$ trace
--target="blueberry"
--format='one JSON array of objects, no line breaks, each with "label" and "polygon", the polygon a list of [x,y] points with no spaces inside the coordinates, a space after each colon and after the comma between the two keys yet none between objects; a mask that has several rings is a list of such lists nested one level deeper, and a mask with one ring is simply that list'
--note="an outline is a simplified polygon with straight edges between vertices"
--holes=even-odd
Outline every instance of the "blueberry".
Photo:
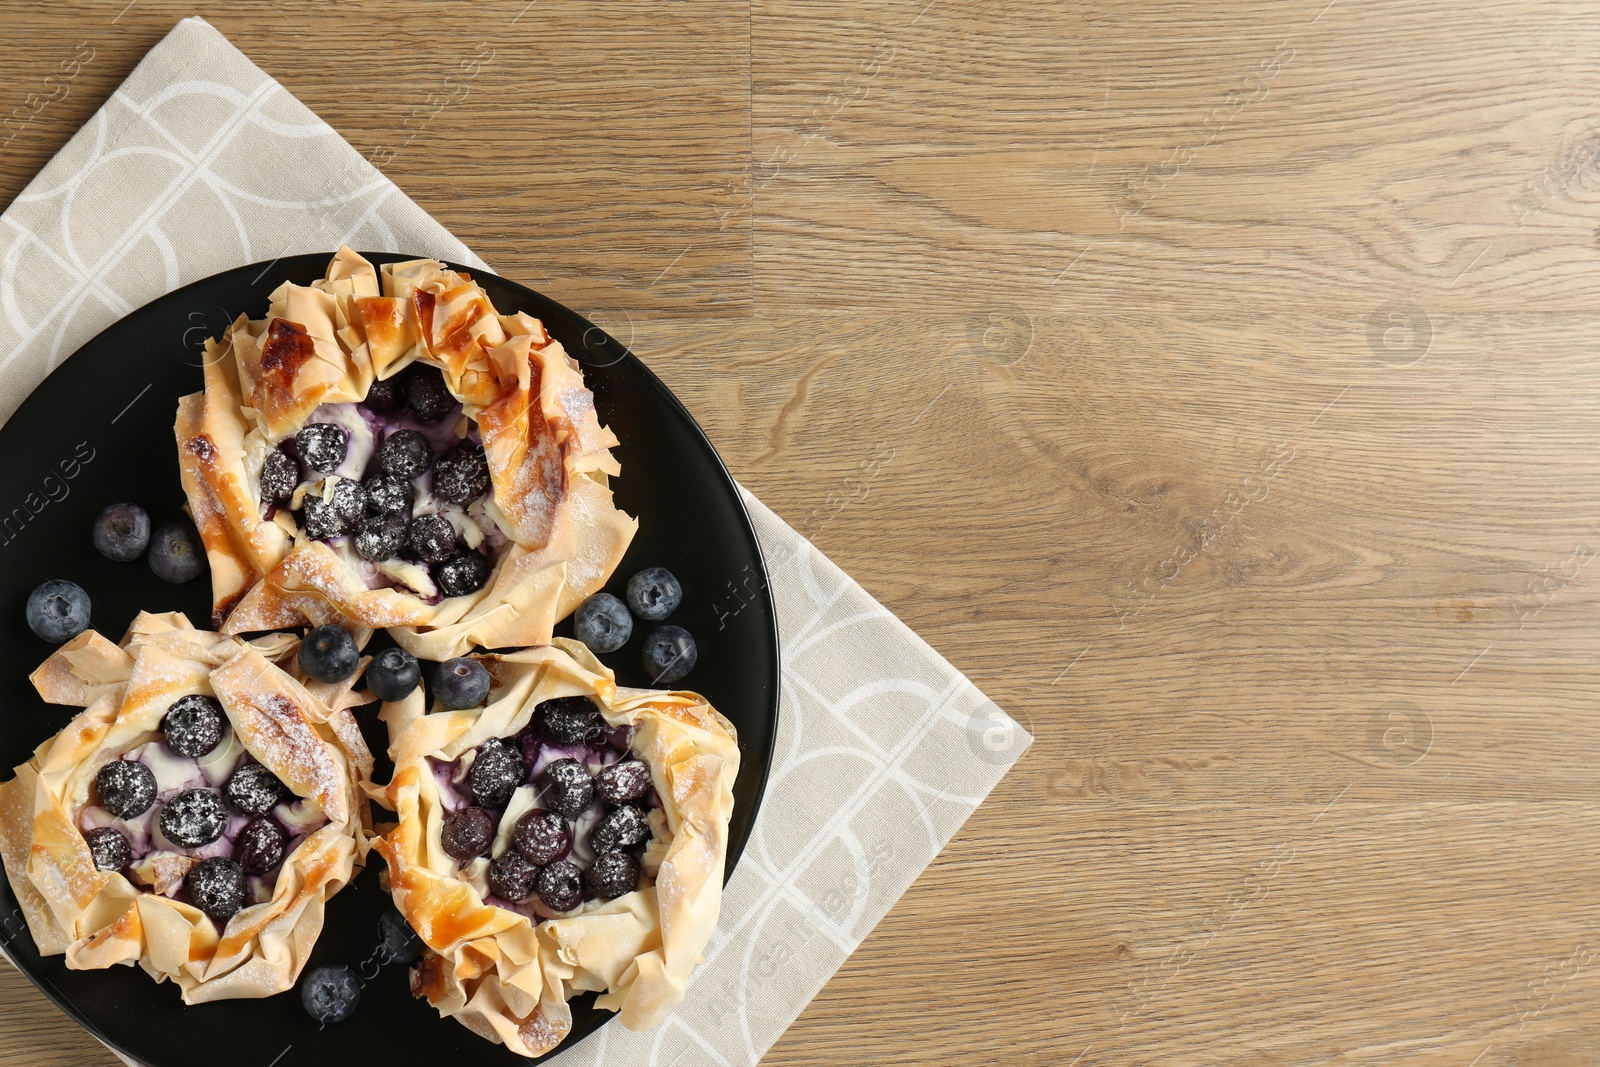
[{"label": "blueberry", "polygon": [[480,807],[466,807],[450,815],[444,820],[441,831],[441,845],[446,854],[459,861],[466,862],[484,854],[488,851],[495,832],[495,821],[490,812]]},{"label": "blueberry", "polygon": [[83,836],[90,849],[94,864],[97,870],[106,871],[120,871],[133,861],[131,847],[125,835],[113,827],[102,827],[87,831]]},{"label": "blueberry", "polygon": [[590,698],[581,695],[554,698],[541,702],[535,709],[535,719],[552,740],[565,744],[588,743],[598,739],[605,731],[606,726],[598,707]]},{"label": "blueberry", "polygon": [[175,584],[187,583],[200,575],[206,568],[205,551],[193,526],[187,523],[176,523],[164,526],[156,531],[151,540],[147,558],[152,572],[163,581]]},{"label": "blueberry", "polygon": [[26,616],[29,627],[40,638],[52,643],[64,643],[88,628],[90,620],[90,598],[81,587],[69,581],[56,579],[44,582],[33,590],[27,601]]},{"label": "blueberry", "polygon": [[433,461],[432,451],[427,437],[417,430],[402,429],[394,432],[386,437],[378,451],[378,463],[383,472],[392,476],[407,479],[414,478],[427,470]]},{"label": "blueberry", "polygon": [[513,847],[534,864],[544,865],[569,856],[572,844],[572,834],[567,822],[560,814],[544,809],[534,809],[524,814],[518,821],[513,830],[511,840]]},{"label": "blueberry", "polygon": [[410,523],[407,535],[409,547],[414,554],[427,562],[438,563],[449,559],[454,552],[456,543],[456,530],[448,521],[440,515],[430,514],[418,517]]},{"label": "blueberry", "polygon": [[602,799],[611,804],[621,804],[637,800],[645,796],[652,784],[652,777],[648,764],[639,759],[624,759],[603,769],[597,777],[597,790]]},{"label": "blueberry", "polygon": [[273,819],[264,817],[252,820],[242,828],[235,842],[234,858],[248,874],[265,874],[283,862],[289,838],[285,830]]},{"label": "blueberry", "polygon": [[300,481],[300,468],[297,460],[280,450],[274,450],[266,457],[261,474],[260,485],[262,502],[266,505],[283,504],[290,500]]},{"label": "blueberry", "polygon": [[158,820],[161,832],[172,843],[184,848],[200,848],[215,841],[222,835],[228,820],[226,809],[220,797],[214,792],[204,789],[190,789],[176,795],[162,807]]},{"label": "blueberry", "polygon": [[366,560],[379,562],[397,557],[407,546],[407,523],[401,515],[377,515],[364,518],[358,524],[353,542],[356,552]]},{"label": "blueberry", "polygon": [[412,930],[404,918],[392,908],[380,915],[378,956],[382,963],[396,963],[409,966],[421,958],[426,948],[425,942]]},{"label": "blueberry", "polygon": [[338,425],[321,423],[304,426],[295,436],[296,445],[302,459],[308,467],[317,472],[326,475],[337,469],[345,460],[348,449],[348,441],[345,430]]},{"label": "blueberry", "polygon": [[519,902],[533,895],[536,880],[540,872],[540,868],[515,850],[509,849],[490,864],[488,875],[489,888],[494,895],[511,902]]},{"label": "blueberry", "polygon": [[477,749],[469,774],[469,787],[477,804],[487,807],[504,805],[526,780],[526,765],[520,752],[504,740],[496,738],[483,742]]},{"label": "blueberry", "polygon": [[372,661],[365,672],[365,682],[375,697],[384,702],[398,701],[411,694],[419,686],[421,674],[419,662],[408,652],[396,646],[380,652]]},{"label": "blueberry", "polygon": [[601,592],[588,597],[577,609],[574,618],[575,636],[592,651],[598,653],[610,653],[620,648],[632,637],[633,619],[623,602],[609,593]]},{"label": "blueberry", "polygon": [[490,475],[483,446],[463,440],[440,455],[435,463],[432,484],[434,495],[450,503],[466,505],[483,495],[490,487]]},{"label": "blueberry", "polygon": [[539,870],[536,882],[536,890],[541,901],[549,909],[556,912],[565,912],[577,908],[583,901],[583,882],[581,870],[571,860],[560,860]]},{"label": "blueberry", "polygon": [[697,660],[697,648],[694,640],[687,630],[675,625],[665,625],[654,628],[646,635],[642,651],[643,666],[652,677],[652,684],[671,683],[682,679],[693,669]]},{"label": "blueberry", "polygon": [[408,479],[386,474],[377,474],[365,480],[363,486],[367,494],[367,506],[370,513],[377,515],[396,515],[408,519],[413,505],[415,489],[413,483]]},{"label": "blueberry", "polygon": [[456,405],[456,400],[449,392],[439,371],[416,365],[406,382],[407,403],[422,422],[433,422],[443,417]]},{"label": "blueberry", "polygon": [[224,924],[244,907],[246,894],[245,872],[239,864],[231,860],[219,857],[203,860],[190,869],[184,882],[195,907],[217,922]]},{"label": "blueberry", "polygon": [[199,694],[191,694],[180,698],[169,706],[161,725],[168,748],[179,755],[195,759],[201,758],[212,752],[221,741],[224,723],[224,713],[221,705],[215,698]]},{"label": "blueberry", "polygon": [[610,809],[595,827],[590,838],[597,853],[632,848],[647,840],[652,834],[646,809],[631,805],[623,805]]},{"label": "blueberry", "polygon": [[433,690],[435,698],[448,709],[460,710],[482,706],[486,702],[491,686],[491,677],[482,663],[474,659],[462,657],[441,663],[434,673]]},{"label": "blueberry", "polygon": [[390,413],[398,411],[405,406],[404,388],[400,378],[392,378],[385,380],[374,380],[362,404],[371,411],[379,413]]},{"label": "blueberry", "polygon": [[585,875],[585,882],[590,892],[601,899],[610,900],[627,894],[637,889],[641,873],[640,863],[632,854],[618,851],[606,851],[598,855]]},{"label": "blueberry", "polygon": [[302,517],[306,534],[314,540],[325,540],[346,535],[350,529],[329,502],[325,502],[320,496],[308,494],[304,499]]},{"label": "blueberry", "polygon": [[469,551],[453,555],[436,569],[435,576],[439,587],[446,596],[461,596],[473,594],[483,588],[489,576],[490,568],[488,562],[480,555]]},{"label": "blueberry", "polygon": [[298,656],[299,667],[308,677],[321,682],[340,682],[350,677],[358,669],[360,655],[353,638],[347,630],[337,625],[325,625],[310,631],[302,641]]},{"label": "blueberry", "polygon": [[125,760],[114,760],[104,765],[96,775],[95,784],[101,806],[116,818],[133,819],[148,811],[155,801],[158,791],[155,775],[149,767],[141,763]]},{"label": "blueberry", "polygon": [[629,580],[626,587],[627,604],[635,616],[648,621],[661,621],[668,617],[681,604],[683,593],[679,581],[668,569],[659,566],[645,569],[634,574]]},{"label": "blueberry", "polygon": [[112,504],[100,512],[93,529],[93,544],[102,555],[119,562],[130,562],[143,554],[149,542],[151,530],[150,518],[144,509],[133,503]]},{"label": "blueberry", "polygon": [[306,496],[304,503],[304,518],[308,535],[317,541],[352,533],[366,514],[367,506],[366,491],[359,482],[347,479],[338,479],[327,492],[326,498],[314,491]]},{"label": "blueberry", "polygon": [[350,967],[340,964],[325,964],[312,969],[301,982],[301,998],[304,1009],[314,1020],[323,1025],[339,1023],[349,1019],[357,1009],[361,998],[361,984],[356,974]]},{"label": "blueberry", "polygon": [[286,792],[282,783],[270,769],[259,763],[252,763],[239,766],[225,785],[226,796],[233,806],[245,814],[262,815],[270,811],[282,801]]},{"label": "blueberry", "polygon": [[586,766],[575,759],[560,759],[551,762],[544,769],[541,780],[545,790],[545,802],[548,808],[570,819],[576,819],[592,804],[595,796],[595,783]]}]

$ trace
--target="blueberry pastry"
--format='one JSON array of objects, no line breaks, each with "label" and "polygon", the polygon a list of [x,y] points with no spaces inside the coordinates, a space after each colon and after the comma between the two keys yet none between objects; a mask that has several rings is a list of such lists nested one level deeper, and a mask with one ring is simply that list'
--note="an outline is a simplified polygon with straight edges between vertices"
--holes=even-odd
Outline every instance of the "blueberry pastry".
[{"label": "blueberry pastry", "polygon": [[300,681],[295,668],[296,638],[278,634],[247,641],[194,629],[182,615],[139,615],[120,646],[89,630],[67,643],[30,676],[44,700],[85,709],[0,787],[0,849],[7,877],[41,955],[64,954],[69,969],[98,969],[136,963],[159,982],[173,980],[187,1003],[268,996],[292,988],[322,928],[325,903],[348,882],[370,843],[370,812],[361,784],[371,776],[372,761],[353,716],[351,686]]},{"label": "blueberry pastry", "polygon": [[307,287],[286,283],[274,292],[266,319],[240,318],[206,349],[204,391],[182,398],[175,427],[184,489],[210,563],[216,628],[230,634],[337,623],[353,630],[385,628],[418,658],[442,661],[480,647],[516,647],[549,642],[553,625],[605,583],[638,527],[613,504],[607,479],[621,470],[609,451],[618,439],[600,424],[579,367],[536,318],[498,314],[476,282],[429,259],[375,267],[346,247],[333,258],[324,278]]},{"label": "blueberry pastry", "polygon": [[421,690],[383,708],[396,773],[387,787],[368,786],[373,798],[399,814],[397,825],[378,842],[396,905],[427,946],[411,977],[413,992],[473,1031],[527,1057],[540,1056],[557,1046],[572,1029],[568,998],[590,990],[632,1030],[650,1029],[678,1004],[718,919],[739,750],[734,726],[694,693],[618,688],[611,672],[578,642],[559,639],[553,645],[481,658],[494,684],[478,708],[427,711]]}]

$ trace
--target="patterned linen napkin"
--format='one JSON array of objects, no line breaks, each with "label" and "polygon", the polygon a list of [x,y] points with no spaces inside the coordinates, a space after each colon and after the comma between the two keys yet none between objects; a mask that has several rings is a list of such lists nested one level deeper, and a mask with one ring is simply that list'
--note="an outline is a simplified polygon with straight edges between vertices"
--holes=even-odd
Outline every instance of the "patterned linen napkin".
[{"label": "patterned linen napkin", "polygon": [[[749,1065],[762,1057],[1025,750],[1031,738],[946,661],[782,520],[744,493],[769,565],[782,642],[781,728],[762,812],[727,893],[717,934],[681,1008],[653,1033],[637,1034],[609,1024],[559,1057],[562,1065]],[[46,373],[117,318],[181,285],[245,263],[341,246],[400,251],[486,266],[322,121],[198,17],[177,25],[0,217],[0,418],[9,416]]]}]

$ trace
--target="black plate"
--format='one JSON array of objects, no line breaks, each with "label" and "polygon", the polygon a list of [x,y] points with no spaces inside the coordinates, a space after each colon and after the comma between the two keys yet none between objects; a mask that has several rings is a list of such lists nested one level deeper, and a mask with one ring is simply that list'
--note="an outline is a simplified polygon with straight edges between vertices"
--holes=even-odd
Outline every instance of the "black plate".
[{"label": "black plate", "polygon": [[[45,380],[0,431],[0,647],[8,650],[0,680],[0,770],[16,766],[69,720],[71,710],[42,703],[26,677],[53,649],[26,628],[23,605],[34,585],[47,578],[69,578],[90,592],[94,628],[117,640],[138,611],[181,611],[201,625],[211,610],[207,579],[176,587],[156,579],[143,561],[116,564],[98,555],[89,539],[94,516],[109,503],[130,499],[148,508],[156,525],[183,518],[173,428],[177,398],[201,388],[200,347],[241,313],[264,316],[271,291],[286,280],[306,285],[322,275],[330,256],[316,253],[235,269],[186,286],[135,311],[88,343]],[[743,763],[736,785],[728,873],[747,841],[763,792],[777,728],[779,670],[776,623],[760,548],[733,481],[692,417],[642,362],[583,317],[523,286],[471,269],[502,314],[521,310],[536,316],[581,364],[603,421],[618,434],[623,475],[613,481],[618,506],[641,520],[638,534],[607,590],[620,596],[627,576],[648,565],[665,565],[682,580],[686,599],[671,621],[689,628],[699,643],[699,664],[681,684],[705,694],[739,729]],[[350,1022],[321,1029],[303,1013],[296,990],[272,998],[184,1007],[173,983],[158,985],[137,968],[73,972],[59,956],[40,959],[8,887],[0,883],[0,938],[24,973],[89,1031],[128,1056],[156,1067],[192,1067],[293,1065],[527,1063],[410,996],[404,966],[375,964],[379,915],[391,905],[377,885],[382,859],[374,854],[368,867],[332,901],[310,966],[337,961],[356,967],[366,980],[361,1007]],[[650,684],[638,661],[643,625],[626,648],[603,658],[626,686]],[[570,1046],[612,1016],[592,1008],[593,994],[575,1000]],[[386,780],[383,733],[372,708],[358,712]],[[730,581],[756,593],[730,616],[723,595]],[[412,257],[366,253],[375,264]]]}]

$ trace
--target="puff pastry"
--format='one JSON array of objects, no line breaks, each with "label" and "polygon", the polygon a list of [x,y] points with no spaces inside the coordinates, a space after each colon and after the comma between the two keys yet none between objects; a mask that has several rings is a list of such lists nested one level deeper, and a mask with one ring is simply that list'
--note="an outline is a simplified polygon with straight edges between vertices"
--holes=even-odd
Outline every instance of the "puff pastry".
[{"label": "puff pastry", "polygon": [[[206,342],[204,391],[181,398],[175,426],[183,485],[211,565],[215,625],[229,635],[335,622],[354,630],[385,628],[419,659],[444,660],[477,648],[505,648],[547,643],[554,624],[605,583],[629,544],[638,524],[615,507],[607,480],[621,470],[610,451],[618,439],[600,424],[578,365],[535,317],[499,314],[474,280],[429,259],[384,265],[381,272],[348,248],[339,249],[322,279],[307,287],[286,283],[274,291],[266,319],[238,318],[220,339]],[[415,496],[401,518],[441,515],[453,528],[456,556],[444,561],[404,550],[375,560],[346,529],[371,520],[373,546],[389,535],[374,515],[362,516],[362,480],[374,477],[385,447],[402,429],[421,435],[437,448],[461,447],[486,475],[488,492],[466,504],[445,498],[431,471],[405,475]],[[428,422],[382,408],[374,397],[399,383],[430,376],[449,412]],[[336,466],[314,467],[298,434],[312,424],[337,427],[347,441]],[[447,568],[458,566],[478,572],[465,581],[448,581]],[[263,476],[270,462],[289,469]]]},{"label": "puff pastry", "polygon": [[[272,995],[292,988],[322,928],[326,900],[346,884],[370,845],[370,809],[360,783],[371,776],[372,761],[349,707],[357,701],[349,684],[308,683],[293,674],[298,641],[288,634],[247,641],[194,629],[184,616],[140,614],[119,646],[91,630],[65,644],[30,676],[44,700],[85,709],[0,786],[0,848],[7,876],[41,954],[65,954],[67,967],[88,970],[135,963],[158,981],[176,981],[187,1004]],[[264,805],[278,829],[281,864],[244,881],[231,917],[219,923],[199,908],[190,873],[207,861],[224,864],[246,815],[229,814],[228,830],[205,847],[181,848],[168,839],[167,811],[176,795],[206,793],[221,812],[220,793],[233,797],[233,777],[253,761],[278,780]],[[175,753],[169,709],[186,698],[222,708],[226,725],[213,726],[211,751],[196,760]],[[145,767],[149,810],[120,820],[110,813],[100,772],[117,761],[117,768]],[[110,827],[122,834],[121,870],[100,870],[88,840]]]},{"label": "puff pastry", "polygon": [[[396,771],[387,787],[371,787],[372,797],[398,814],[398,824],[375,844],[387,862],[387,882],[398,907],[429,948],[412,974],[413,992],[482,1036],[530,1058],[550,1051],[571,1031],[568,998],[579,991],[602,991],[598,1006],[615,1010],[629,1029],[650,1029],[677,1005],[718,919],[739,750],[734,726],[696,693],[618,688],[612,673],[578,642],[557,639],[553,645],[482,658],[495,683],[485,708],[427,713],[421,691],[383,708]],[[451,815],[475,800],[463,785],[486,742],[512,737],[535,763],[498,817],[490,856],[503,857],[519,812],[551,805],[538,768],[567,750],[553,744],[539,723],[545,701],[569,697],[590,698],[603,718],[605,738],[587,751],[590,770],[624,758],[646,762],[652,794],[647,836],[639,842],[638,888],[608,900],[594,896],[556,915],[538,897],[521,904],[507,902],[484,885],[489,855],[461,863],[445,851],[443,832]],[[572,858],[583,863],[583,834],[599,812],[599,803],[577,819]]]}]

